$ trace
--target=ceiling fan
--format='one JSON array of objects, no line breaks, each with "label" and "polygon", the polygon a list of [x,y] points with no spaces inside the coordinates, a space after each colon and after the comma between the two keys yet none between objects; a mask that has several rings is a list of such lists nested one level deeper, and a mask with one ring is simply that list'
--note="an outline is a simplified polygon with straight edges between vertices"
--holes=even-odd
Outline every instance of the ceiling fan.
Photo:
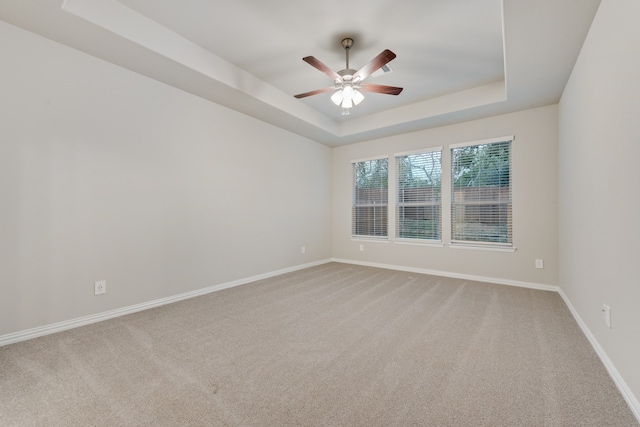
[{"label": "ceiling fan", "polygon": [[342,107],[342,115],[348,115],[350,110],[354,105],[358,105],[364,98],[361,91],[393,95],[398,95],[404,88],[398,87],[365,83],[362,82],[397,56],[387,48],[359,70],[349,69],[349,51],[354,42],[352,38],[345,38],[340,42],[346,53],[346,65],[345,69],[336,72],[331,69],[313,56],[304,57],[303,60],[328,76],[334,81],[334,86],[327,87],[320,89],[295,95],[298,99],[326,92],[336,91],[330,98],[335,104]]}]

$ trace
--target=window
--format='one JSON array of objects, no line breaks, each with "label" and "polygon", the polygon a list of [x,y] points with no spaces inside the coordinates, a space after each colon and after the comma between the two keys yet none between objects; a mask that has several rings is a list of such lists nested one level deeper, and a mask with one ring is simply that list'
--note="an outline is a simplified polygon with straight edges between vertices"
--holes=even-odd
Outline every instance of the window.
[{"label": "window", "polygon": [[455,145],[451,149],[452,192],[451,197],[451,243],[476,244],[487,244],[499,246],[512,246],[511,148],[513,137],[505,137],[500,139],[476,143]]},{"label": "window", "polygon": [[396,155],[397,186],[396,203],[396,237],[400,239],[408,239],[441,240],[441,162],[442,146],[431,150],[414,153]]},{"label": "window", "polygon": [[388,211],[388,157],[369,160],[353,162],[353,194],[352,217],[352,236],[371,237],[387,237]]}]

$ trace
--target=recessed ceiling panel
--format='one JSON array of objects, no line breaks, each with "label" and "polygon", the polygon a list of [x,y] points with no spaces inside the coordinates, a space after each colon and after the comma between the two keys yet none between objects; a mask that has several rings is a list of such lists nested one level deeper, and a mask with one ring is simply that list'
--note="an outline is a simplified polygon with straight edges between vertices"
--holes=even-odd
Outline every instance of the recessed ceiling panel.
[{"label": "recessed ceiling panel", "polygon": [[362,103],[353,109],[350,117],[342,118],[340,109],[330,102],[330,92],[299,100],[335,120],[347,120],[504,80],[502,0],[356,1],[327,0],[320,2],[241,0],[231,1],[179,0],[119,0],[125,5],[159,23],[289,95],[305,92],[333,85],[330,78],[302,61],[302,57],[312,55],[336,71],[345,68],[345,53],[339,41],[347,35],[356,41],[350,52],[350,68],[359,69],[386,48],[398,55],[389,65],[393,72],[366,80],[371,83],[404,87],[403,92],[398,96],[367,93]]},{"label": "recessed ceiling panel", "polygon": [[[0,6],[0,19],[122,67],[325,144],[336,146],[552,104],[559,100],[601,0],[327,0],[320,2],[281,0],[3,0]],[[350,68],[359,69],[386,48],[398,55],[388,64],[393,72],[370,77],[366,82],[405,88],[398,96],[371,93],[344,118],[328,92],[297,100],[293,95],[332,85],[330,78],[301,59],[312,55],[337,72],[345,67],[345,53],[339,41],[350,36],[355,42],[350,52]]]}]

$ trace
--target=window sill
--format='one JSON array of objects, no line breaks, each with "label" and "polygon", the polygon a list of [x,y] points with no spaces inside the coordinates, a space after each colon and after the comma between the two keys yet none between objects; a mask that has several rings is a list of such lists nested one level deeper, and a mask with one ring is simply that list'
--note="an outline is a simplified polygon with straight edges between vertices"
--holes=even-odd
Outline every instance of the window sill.
[{"label": "window sill", "polygon": [[389,238],[385,236],[386,237],[377,237],[373,236],[369,237],[365,236],[351,236],[350,240],[353,241],[367,242],[376,243],[389,243]]},{"label": "window sill", "polygon": [[467,250],[486,251],[498,252],[513,253],[518,249],[515,247],[505,247],[485,245],[458,244],[449,244],[449,249]]},{"label": "window sill", "polygon": [[395,239],[393,243],[404,245],[410,245],[428,247],[436,247],[440,248],[444,247],[444,243],[440,241],[436,241],[416,239]]}]

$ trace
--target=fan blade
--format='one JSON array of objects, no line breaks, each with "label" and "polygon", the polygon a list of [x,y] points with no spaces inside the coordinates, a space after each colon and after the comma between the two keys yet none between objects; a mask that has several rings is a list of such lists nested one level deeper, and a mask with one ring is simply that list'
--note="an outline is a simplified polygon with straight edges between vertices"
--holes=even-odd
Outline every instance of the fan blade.
[{"label": "fan blade", "polygon": [[327,87],[325,88],[316,90],[308,92],[295,95],[293,96],[298,99],[302,98],[322,93],[325,93],[333,90],[337,88],[333,87]]},{"label": "fan blade", "polygon": [[353,75],[353,79],[359,78],[361,82],[362,81],[374,72],[392,60],[396,57],[395,53],[387,49],[386,49],[377,56]]},{"label": "fan blade", "polygon": [[309,64],[322,72],[328,76],[333,80],[338,80],[342,81],[342,77],[336,72],[331,69],[326,65],[314,57],[312,56],[307,56],[302,59]]},{"label": "fan blade", "polygon": [[364,91],[377,93],[393,95],[397,95],[402,92],[403,88],[383,85],[373,84],[368,84],[364,83],[359,85],[359,89]]}]

